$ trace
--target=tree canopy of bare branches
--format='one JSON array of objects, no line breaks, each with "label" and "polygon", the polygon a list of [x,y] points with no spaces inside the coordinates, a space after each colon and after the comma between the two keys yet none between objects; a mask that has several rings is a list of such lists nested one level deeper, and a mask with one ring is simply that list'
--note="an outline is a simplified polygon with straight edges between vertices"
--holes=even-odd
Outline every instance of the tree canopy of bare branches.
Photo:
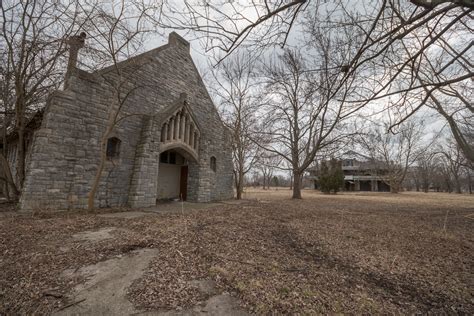
[{"label": "tree canopy of bare branches", "polygon": [[[25,129],[27,120],[31,114],[43,105],[47,95],[61,84],[64,72],[64,56],[67,49],[65,38],[77,32],[83,22],[87,17],[87,12],[78,13],[75,1],[2,1],[0,5],[2,19],[1,26],[2,30],[1,34],[2,48],[0,55],[2,59],[1,73],[3,94],[2,99],[4,114],[4,128],[8,127],[13,117],[13,126],[18,134],[18,139],[16,161],[16,178],[15,185],[20,189],[23,184],[25,173],[25,156],[26,150]],[[7,145],[4,136],[4,151]]]},{"label": "tree canopy of bare branches", "polygon": [[[341,0],[331,2],[318,0],[268,1],[255,2],[241,1],[224,2],[217,1],[185,1],[184,5],[171,11],[175,13],[173,21],[182,28],[196,31],[205,38],[207,50],[220,50],[219,61],[235,51],[240,46],[251,46],[255,49],[286,45],[290,38],[300,35],[311,41],[313,28],[307,25],[315,25],[328,31],[336,29],[342,33],[349,27],[355,32],[340,48],[349,47],[346,58],[336,66],[345,73],[345,80],[349,80],[355,73],[362,80],[359,91],[351,96],[350,101],[362,106],[373,102],[388,103],[387,98],[392,98],[389,108],[398,110],[398,120],[392,124],[399,124],[425,106],[432,108],[448,123],[452,133],[466,157],[472,162],[474,158],[473,140],[469,136],[473,129],[472,88],[473,67],[472,62],[472,20],[473,2],[468,0],[422,0],[402,1],[390,0],[357,2]],[[307,45],[304,40],[296,45]]]},{"label": "tree canopy of bare branches", "polygon": [[[75,53],[70,52],[70,62],[67,63],[68,48],[72,43],[70,39],[80,35],[83,41],[87,38],[83,55],[81,59],[81,65],[93,71],[111,66],[108,71],[101,72],[103,79],[114,91],[116,102],[110,106],[110,116],[109,123],[104,135],[108,135],[121,118],[122,109],[128,96],[134,91],[123,83],[128,80],[117,65],[123,60],[143,51],[144,45],[148,34],[160,32],[153,25],[159,15],[161,3],[155,4],[152,0],[118,1],[105,2],[101,1],[28,1],[2,1],[0,5],[2,17],[2,42],[0,56],[2,63],[0,70],[3,114],[3,154],[7,152],[7,133],[13,128],[18,135],[15,171],[10,172],[8,164],[2,167],[4,179],[12,185],[15,192],[20,192],[25,176],[25,158],[27,142],[25,132],[27,122],[35,112],[44,107],[47,97],[52,91],[60,88],[64,81],[66,71],[71,71],[76,65],[76,60],[71,64],[71,56],[76,59],[77,47]],[[16,175],[16,181],[8,181],[11,172]],[[1,158],[0,163],[7,160]]]},{"label": "tree canopy of bare branches", "polygon": [[402,185],[410,169],[420,158],[426,151],[428,145],[422,141],[423,127],[419,122],[415,122],[412,120],[404,123],[400,126],[398,131],[394,133],[388,131],[388,124],[380,125],[373,124],[368,126],[365,131],[358,135],[357,141],[367,156],[370,157],[377,171],[381,176],[384,182],[388,184],[392,193],[397,193],[402,189]]},{"label": "tree canopy of bare branches", "polygon": [[245,175],[252,169],[259,158],[261,151],[260,147],[255,143],[264,141],[256,131],[259,123],[257,119],[256,113],[259,107],[259,102],[257,98],[254,79],[255,61],[247,54],[242,54],[238,55],[234,55],[223,63],[213,72],[215,85],[211,88],[221,111],[224,124],[231,130],[233,142],[232,145],[234,179],[237,195],[237,199],[241,199],[244,186]]},{"label": "tree canopy of bare branches", "polygon": [[267,136],[271,137],[271,145],[265,146],[265,150],[281,157],[290,164],[294,180],[293,191],[293,198],[301,198],[301,181],[303,173],[313,162],[317,153],[322,149],[336,142],[345,136],[340,129],[343,120],[351,115],[354,109],[343,102],[334,101],[335,95],[344,100],[351,87],[346,85],[343,94],[335,93],[343,91],[339,87],[338,72],[331,71],[328,55],[329,46],[324,46],[327,50],[321,49],[320,67],[325,67],[327,71],[320,73],[318,77],[314,73],[308,72],[303,55],[299,51],[286,50],[280,58],[265,67],[265,93],[268,99],[263,108],[263,117],[264,125],[262,133]]}]

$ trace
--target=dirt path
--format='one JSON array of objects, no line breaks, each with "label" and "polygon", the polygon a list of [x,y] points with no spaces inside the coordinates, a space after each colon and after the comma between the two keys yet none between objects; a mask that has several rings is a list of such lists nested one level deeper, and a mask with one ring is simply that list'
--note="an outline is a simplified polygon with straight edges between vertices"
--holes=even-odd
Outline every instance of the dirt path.
[{"label": "dirt path", "polygon": [[55,315],[128,315],[138,312],[126,298],[126,293],[127,289],[134,280],[140,277],[152,258],[159,252],[155,249],[144,249],[133,252],[126,256],[112,259],[94,265],[83,267],[76,272],[66,271],[67,277],[73,277],[77,275],[85,276],[88,280],[83,284],[81,284],[76,287],[72,296],[71,302],[81,302],[56,313]]},{"label": "dirt path", "polygon": [[[139,250],[133,251],[126,255],[120,255],[114,258],[81,268],[75,271],[67,270],[63,273],[64,277],[71,279],[82,276],[86,281],[78,285],[74,289],[67,307],[58,311],[53,315],[130,315],[134,314],[153,315],[248,315],[240,307],[237,299],[227,294],[218,292],[215,282],[208,280],[197,280],[190,282],[209,298],[205,301],[187,310],[169,311],[152,311],[144,312],[136,309],[127,297],[127,290],[133,281],[141,277],[152,259],[159,253],[159,249],[146,248]],[[91,243],[112,238],[112,233],[118,228],[114,227],[108,227],[93,231],[85,231],[75,234],[73,238],[84,243]]]}]

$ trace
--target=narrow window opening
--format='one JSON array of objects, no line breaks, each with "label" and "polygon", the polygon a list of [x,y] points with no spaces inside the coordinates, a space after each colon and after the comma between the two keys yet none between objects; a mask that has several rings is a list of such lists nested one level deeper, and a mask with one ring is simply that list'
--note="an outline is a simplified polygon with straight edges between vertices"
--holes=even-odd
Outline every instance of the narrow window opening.
[{"label": "narrow window opening", "polygon": [[210,166],[211,170],[213,170],[215,172],[217,168],[216,161],[216,159],[213,155],[210,160]]},{"label": "narrow window opening", "polygon": [[107,142],[106,155],[107,159],[112,159],[117,158],[119,157],[121,140],[115,137],[112,137],[107,140]]}]

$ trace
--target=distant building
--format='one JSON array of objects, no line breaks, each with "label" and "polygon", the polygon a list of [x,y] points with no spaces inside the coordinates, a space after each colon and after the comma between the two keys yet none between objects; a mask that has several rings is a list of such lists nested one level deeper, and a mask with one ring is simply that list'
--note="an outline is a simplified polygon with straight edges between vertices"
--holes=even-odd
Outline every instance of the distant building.
[{"label": "distant building", "polygon": [[[342,189],[345,191],[368,191],[389,192],[391,187],[384,181],[384,175],[388,172],[381,161],[375,161],[368,157],[353,151],[345,152],[340,159],[342,163],[342,168],[344,175],[344,186]],[[319,163],[316,167],[309,169],[310,177],[313,181],[315,190],[319,188],[318,180],[319,170]]]}]

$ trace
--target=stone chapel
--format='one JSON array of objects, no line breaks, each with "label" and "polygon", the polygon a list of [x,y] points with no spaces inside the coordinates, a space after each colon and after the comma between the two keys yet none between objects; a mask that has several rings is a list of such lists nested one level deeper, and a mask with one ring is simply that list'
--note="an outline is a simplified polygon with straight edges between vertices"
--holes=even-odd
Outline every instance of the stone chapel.
[{"label": "stone chapel", "polygon": [[[190,55],[190,44],[173,31],[165,45],[118,63],[119,71],[113,66],[90,73],[76,67],[77,53],[84,43],[85,37],[78,36],[70,40],[71,54],[69,61],[64,90],[56,91],[49,97],[40,123],[32,135],[28,149],[26,175],[19,207],[24,210],[44,208],[59,209],[86,208],[89,191],[101,160],[100,155],[100,144],[110,118],[111,108],[121,106],[117,123],[107,139],[106,160],[96,198],[96,207],[151,207],[161,200],[180,199],[197,202],[205,202],[232,198],[233,194],[233,182],[230,132],[223,124]],[[116,102],[118,93],[123,103]]]}]

